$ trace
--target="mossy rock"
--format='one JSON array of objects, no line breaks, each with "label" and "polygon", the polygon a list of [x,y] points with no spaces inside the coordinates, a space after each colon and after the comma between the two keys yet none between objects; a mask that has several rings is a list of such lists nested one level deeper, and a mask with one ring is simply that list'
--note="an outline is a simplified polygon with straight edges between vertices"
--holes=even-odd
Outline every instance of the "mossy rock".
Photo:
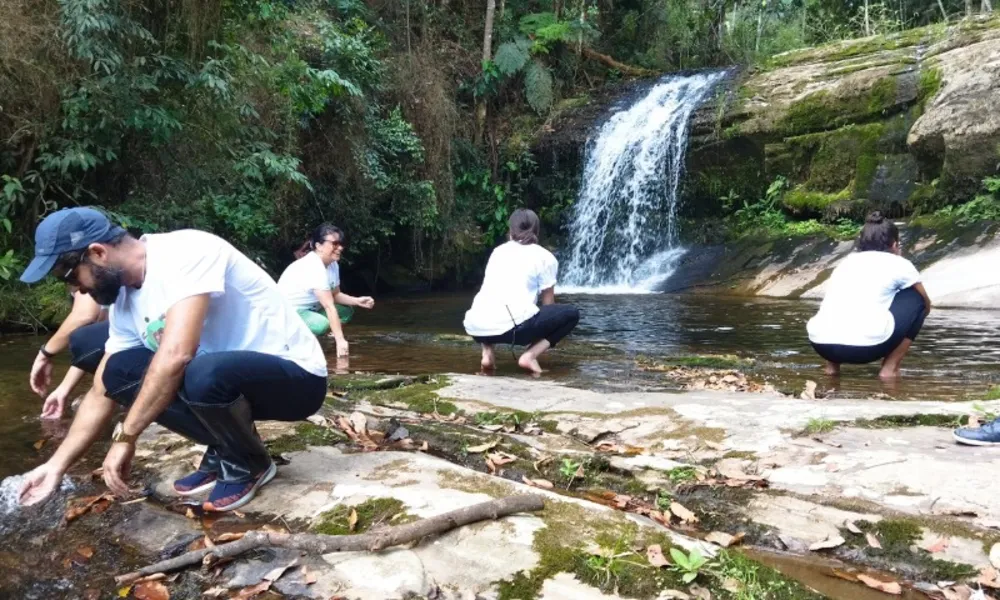
[{"label": "mossy rock", "polygon": [[305,451],[308,447],[323,446],[331,446],[346,441],[346,437],[337,430],[306,422],[296,425],[295,433],[279,437],[264,443],[270,453],[278,455],[288,452]]}]

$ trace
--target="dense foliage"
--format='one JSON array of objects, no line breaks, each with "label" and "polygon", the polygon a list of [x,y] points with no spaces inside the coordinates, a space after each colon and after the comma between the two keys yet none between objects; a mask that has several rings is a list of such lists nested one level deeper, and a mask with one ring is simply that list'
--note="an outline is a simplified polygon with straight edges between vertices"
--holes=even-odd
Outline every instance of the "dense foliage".
[{"label": "dense foliage", "polygon": [[[830,39],[889,31],[958,16],[968,4],[957,0],[872,2],[865,0],[178,0],[8,0],[0,6],[0,279],[9,280],[29,253],[34,226],[42,216],[62,206],[99,204],[127,225],[146,232],[194,226],[221,234],[277,274],[313,224],[328,219],[347,229],[354,272],[399,285],[431,281],[461,284],[481,263],[484,251],[502,234],[507,214],[521,202],[537,168],[531,141],[555,112],[610,82],[674,70],[759,61],[779,52]],[[548,225],[559,225],[560,211],[573,201],[570,183],[548,193],[552,205],[536,206]],[[22,289],[0,280],[0,295]],[[44,321],[35,313],[17,318],[24,323]]]}]

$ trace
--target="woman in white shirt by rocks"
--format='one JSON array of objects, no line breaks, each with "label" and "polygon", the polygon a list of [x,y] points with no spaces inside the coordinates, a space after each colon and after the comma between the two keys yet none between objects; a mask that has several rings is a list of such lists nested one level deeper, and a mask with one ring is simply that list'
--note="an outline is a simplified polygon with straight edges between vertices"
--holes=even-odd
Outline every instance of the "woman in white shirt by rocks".
[{"label": "woman in white shirt by rocks", "polygon": [[[538,244],[540,225],[537,215],[529,209],[519,209],[512,214],[509,221],[509,241],[494,249],[487,264],[483,284],[464,320],[465,329],[482,347],[482,366],[485,371],[495,369],[494,345],[504,343],[529,347],[518,359],[519,366],[536,374],[542,373],[537,358],[544,352],[554,346],[574,329],[579,320],[579,311],[575,306],[555,303],[554,289],[559,262],[550,252]],[[540,297],[542,306],[537,305]]]},{"label": "woman in white shirt by rocks", "polygon": [[825,295],[819,311],[807,324],[809,339],[817,353],[827,361],[826,373],[833,376],[839,375],[841,363],[862,364],[883,360],[879,376],[883,378],[894,378],[899,376],[901,362],[918,334],[931,307],[931,302],[920,280],[919,272],[909,260],[902,258],[898,230],[894,223],[877,211],[868,217],[859,238],[858,251],[849,255],[835,268],[828,281]]}]

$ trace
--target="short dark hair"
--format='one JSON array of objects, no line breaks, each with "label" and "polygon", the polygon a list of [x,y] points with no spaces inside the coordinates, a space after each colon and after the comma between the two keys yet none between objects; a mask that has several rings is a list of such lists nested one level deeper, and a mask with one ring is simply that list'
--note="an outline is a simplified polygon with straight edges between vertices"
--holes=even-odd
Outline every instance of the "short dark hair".
[{"label": "short dark hair", "polygon": [[858,242],[859,251],[891,251],[893,245],[899,242],[899,231],[896,225],[879,211],[874,211],[868,216],[860,234]]},{"label": "short dark hair", "polygon": [[540,231],[540,222],[536,213],[529,209],[522,208],[514,211],[509,220],[509,235],[510,239],[524,245],[538,244]]},{"label": "short dark hair", "polygon": [[330,223],[322,223],[314,229],[309,238],[310,246],[313,249],[322,244],[328,235],[334,234],[338,235],[338,239],[342,244],[346,244],[346,237],[342,230],[336,226]]}]

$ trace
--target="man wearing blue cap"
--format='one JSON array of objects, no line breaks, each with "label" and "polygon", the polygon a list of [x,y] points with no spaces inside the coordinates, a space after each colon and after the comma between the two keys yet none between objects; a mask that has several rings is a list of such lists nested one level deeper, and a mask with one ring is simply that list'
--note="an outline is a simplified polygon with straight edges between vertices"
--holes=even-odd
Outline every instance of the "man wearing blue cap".
[{"label": "man wearing blue cap", "polygon": [[189,496],[211,490],[203,508],[214,511],[232,510],[244,505],[275,475],[275,467],[254,428],[254,420],[300,420],[318,411],[326,395],[326,361],[318,342],[262,269],[222,239],[205,232],[189,230],[133,238],[93,208],[71,208],[48,215],[36,229],[36,254],[21,278],[31,284],[51,273],[93,297],[99,304],[110,305],[110,333],[101,364],[64,442],[47,462],[26,475],[20,498],[23,504],[33,504],[51,495],[66,471],[96,439],[113,414],[115,403],[128,407],[126,418],[116,426],[103,468],[104,482],[118,495],[128,494],[126,482],[138,437],[153,421],[208,448],[197,471],[173,483],[176,493]]}]

